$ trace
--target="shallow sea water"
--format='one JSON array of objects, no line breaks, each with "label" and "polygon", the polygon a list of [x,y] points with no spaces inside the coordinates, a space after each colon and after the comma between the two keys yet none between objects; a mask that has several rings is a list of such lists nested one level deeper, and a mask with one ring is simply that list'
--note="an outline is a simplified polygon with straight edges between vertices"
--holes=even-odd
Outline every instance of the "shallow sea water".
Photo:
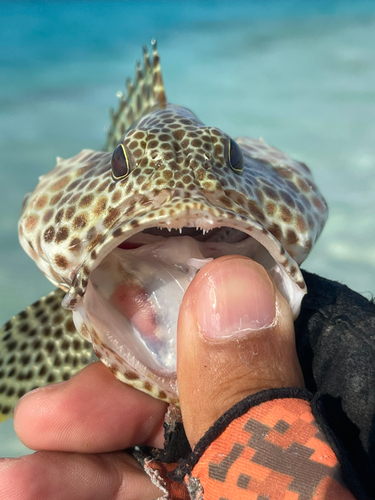
[{"label": "shallow sea water", "polygon": [[[84,148],[100,149],[104,141],[108,107],[116,105],[115,91],[123,89],[124,77],[133,76],[135,59],[141,58],[141,47],[155,36],[159,44],[168,101],[189,107],[207,124],[219,127],[233,136],[244,135],[259,137],[309,165],[330,206],[330,217],[321,238],[303,268],[341,282],[368,297],[375,291],[375,115],[375,3],[362,1],[235,1],[193,2],[100,2],[44,3],[0,2],[0,319],[2,323],[53,288],[18,245],[17,223],[24,195],[35,187],[38,176],[53,168],[56,156],[71,157]],[[0,456],[16,456],[26,451],[12,432],[12,420],[0,425]]]}]

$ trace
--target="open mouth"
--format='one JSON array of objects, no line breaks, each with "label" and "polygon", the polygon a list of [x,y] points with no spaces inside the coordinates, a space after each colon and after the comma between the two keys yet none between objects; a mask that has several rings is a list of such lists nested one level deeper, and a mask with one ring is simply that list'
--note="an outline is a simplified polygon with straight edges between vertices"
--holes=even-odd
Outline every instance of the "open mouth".
[{"label": "open mouth", "polygon": [[186,227],[180,229],[150,228],[136,234],[118,245],[92,272],[83,302],[84,312],[97,332],[102,332],[106,339],[106,345],[110,340],[111,347],[122,351],[121,339],[126,340],[123,344],[128,350],[130,346],[137,358],[157,372],[175,371],[175,344],[178,310],[187,287],[194,277],[198,270],[213,259],[225,255],[236,254],[252,258],[260,263],[270,272],[276,263],[260,243],[245,233],[236,229],[227,227],[218,227],[208,231],[192,227]]},{"label": "open mouth", "polygon": [[[191,227],[149,227],[120,242],[91,272],[85,294],[72,313],[78,331],[83,322],[90,333],[95,351],[105,364],[111,368],[121,366],[117,371],[139,374],[141,379],[155,381],[158,387],[175,396],[177,391],[176,378],[177,324],[179,310],[185,291],[198,271],[213,259],[226,255],[239,255],[251,258],[263,266],[285,297],[285,273],[263,244],[244,231],[228,226],[217,227],[210,229]],[[265,243],[269,240],[269,236],[264,235]]]}]

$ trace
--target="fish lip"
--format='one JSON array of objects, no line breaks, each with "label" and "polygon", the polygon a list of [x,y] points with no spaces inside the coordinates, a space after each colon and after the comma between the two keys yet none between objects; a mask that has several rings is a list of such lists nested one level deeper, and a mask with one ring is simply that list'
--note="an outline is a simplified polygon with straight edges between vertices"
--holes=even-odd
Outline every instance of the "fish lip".
[{"label": "fish lip", "polygon": [[[64,308],[74,310],[76,306],[84,296],[88,282],[91,273],[107,255],[125,241],[145,230],[155,227],[164,227],[174,229],[185,227],[200,227],[207,230],[217,227],[226,227],[236,229],[247,234],[259,242],[268,252],[278,265],[283,276],[288,276],[292,284],[298,287],[303,296],[307,291],[304,279],[298,265],[275,237],[257,221],[250,216],[246,216],[229,210],[223,207],[213,205],[207,200],[199,202],[199,208],[185,207],[179,211],[175,210],[176,216],[172,219],[170,214],[153,219],[149,216],[154,210],[146,210],[134,219],[124,220],[120,217],[109,230],[111,236],[102,245],[98,244],[94,249],[97,255],[95,260],[90,266],[89,257],[85,259],[76,271],[70,287],[62,302]],[[175,209],[175,203],[165,203],[162,207],[167,213],[169,208]],[[298,314],[299,309],[294,312],[295,318]],[[290,269],[296,269],[293,275]],[[155,212],[161,209],[157,207]]]}]

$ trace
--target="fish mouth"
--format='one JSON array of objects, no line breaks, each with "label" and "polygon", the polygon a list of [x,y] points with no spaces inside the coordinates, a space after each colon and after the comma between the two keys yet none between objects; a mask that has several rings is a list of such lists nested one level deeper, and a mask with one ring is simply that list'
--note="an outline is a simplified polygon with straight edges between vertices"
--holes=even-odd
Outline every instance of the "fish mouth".
[{"label": "fish mouth", "polygon": [[[118,220],[112,227],[104,242],[96,247],[97,256],[90,269],[87,259],[76,274],[76,280],[63,300],[63,306],[73,309],[73,317],[77,330],[92,343],[96,354],[118,378],[161,399],[166,399],[158,393],[151,392],[156,388],[165,395],[168,401],[176,401],[178,397],[176,374],[176,350],[178,313],[185,291],[196,274],[209,261],[224,255],[239,255],[251,258],[264,267],[290,305],[296,317],[305,289],[288,275],[288,270],[293,264],[299,272],[298,266],[284,250],[278,240],[254,219],[205,202],[198,207],[184,208],[178,212],[175,205],[163,206],[165,213],[161,218],[155,208],[155,217],[150,217],[150,211],[142,213],[135,218]],[[87,279],[81,272],[85,265],[87,269]],[[169,216],[171,209],[175,211],[174,217]]]},{"label": "fish mouth", "polygon": [[[200,227],[191,224],[179,227],[176,222],[158,226],[139,227],[130,235],[125,232],[112,243],[112,247],[90,273],[85,293],[74,309],[73,318],[78,330],[91,341],[98,356],[108,366],[121,378],[125,366],[144,378],[154,382],[175,398],[176,347],[178,312],[184,293],[197,272],[210,261],[224,255],[239,255],[251,258],[265,268],[284,295],[285,291],[280,266],[265,247],[271,238],[259,228],[257,238],[252,237],[257,228],[255,223],[250,227],[247,222],[243,230],[216,222],[209,224],[201,220]],[[300,294],[299,302],[304,293],[296,286]],[[264,241],[258,241],[262,236]]]}]

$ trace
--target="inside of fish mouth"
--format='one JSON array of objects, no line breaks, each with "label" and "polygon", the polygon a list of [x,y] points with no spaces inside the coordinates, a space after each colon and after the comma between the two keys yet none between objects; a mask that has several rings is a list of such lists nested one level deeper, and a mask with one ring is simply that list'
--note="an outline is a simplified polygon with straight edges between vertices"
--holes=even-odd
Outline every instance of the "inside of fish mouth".
[{"label": "inside of fish mouth", "polygon": [[91,273],[85,294],[72,315],[77,327],[84,322],[88,328],[99,336],[101,344],[112,350],[123,360],[125,369],[130,369],[144,376],[150,377],[150,372],[154,376],[166,379],[175,377],[176,361],[177,319],[183,296],[188,286],[198,271],[213,259],[226,255],[241,255],[249,257],[261,264],[274,280],[279,268],[276,262],[262,244],[246,233],[235,228],[225,227],[217,227],[207,230],[194,227],[174,228],[164,228],[152,227],[134,234],[116,247],[105,257]]}]

